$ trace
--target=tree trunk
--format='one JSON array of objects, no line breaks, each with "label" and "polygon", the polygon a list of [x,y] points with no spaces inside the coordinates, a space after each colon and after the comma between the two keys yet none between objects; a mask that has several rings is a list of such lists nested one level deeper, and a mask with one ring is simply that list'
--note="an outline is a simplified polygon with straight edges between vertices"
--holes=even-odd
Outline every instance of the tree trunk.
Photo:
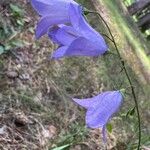
[{"label": "tree trunk", "polygon": [[128,10],[131,15],[135,15],[136,13],[141,11],[147,7],[149,7],[150,3],[150,0],[140,0],[142,1],[138,1],[134,3],[130,6],[129,5]]}]

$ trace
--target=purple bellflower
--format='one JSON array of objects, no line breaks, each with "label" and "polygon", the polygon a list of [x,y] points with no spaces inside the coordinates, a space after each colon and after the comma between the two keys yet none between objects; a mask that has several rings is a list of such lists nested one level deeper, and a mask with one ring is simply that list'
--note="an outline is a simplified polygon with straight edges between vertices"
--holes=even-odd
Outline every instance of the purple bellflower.
[{"label": "purple bellflower", "polygon": [[49,37],[60,46],[57,50],[53,53],[52,58],[57,59],[67,56],[98,56],[104,54],[108,49],[108,48],[103,37],[88,24],[85,19],[82,15],[82,10],[81,6],[78,6],[78,10],[75,5],[71,4],[70,5],[69,12],[71,24],[71,26],[66,25],[62,25],[62,24],[51,28],[49,33]]},{"label": "purple bellflower", "polygon": [[121,105],[123,98],[123,97],[120,91],[108,91],[91,98],[83,99],[79,99],[73,98],[74,101],[78,104],[86,109],[87,109],[86,116],[86,123],[87,127],[94,128],[102,128],[103,140],[106,141],[106,125],[113,115],[114,114],[117,112],[118,112],[119,108]]},{"label": "purple bellflower", "polygon": [[38,24],[36,30],[36,38],[40,38],[43,35],[47,33],[49,28],[54,25],[66,23],[70,23],[69,13],[69,9],[70,3],[76,7],[78,6],[78,4],[72,0],[31,0],[31,3],[33,7],[38,13],[41,17],[41,19]]}]

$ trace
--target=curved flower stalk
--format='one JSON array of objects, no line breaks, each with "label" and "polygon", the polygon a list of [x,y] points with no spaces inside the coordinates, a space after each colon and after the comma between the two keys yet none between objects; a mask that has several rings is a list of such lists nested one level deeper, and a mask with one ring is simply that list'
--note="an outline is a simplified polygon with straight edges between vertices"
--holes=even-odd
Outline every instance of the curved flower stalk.
[{"label": "curved flower stalk", "polygon": [[94,128],[102,128],[103,140],[106,141],[106,125],[108,122],[116,112],[118,112],[119,109],[122,103],[123,99],[123,97],[120,91],[108,91],[103,93],[102,93],[94,97],[85,99],[79,99],[73,98],[74,101],[78,104],[86,109],[87,109],[86,115],[86,119],[85,117],[87,127]]},{"label": "curved flower stalk", "polygon": [[78,4],[72,0],[31,0],[31,3],[33,7],[38,13],[41,17],[41,18],[37,26],[36,31],[36,38],[40,38],[42,36],[47,33],[49,28],[54,25],[66,23],[70,23],[69,13],[69,9],[70,3],[73,5],[77,8]]},{"label": "curved flower stalk", "polygon": [[96,31],[87,23],[85,19],[82,15],[82,9],[79,5],[77,10],[76,7],[76,6],[72,4],[70,4],[69,12],[71,24],[71,26],[63,25],[59,25],[51,28],[49,33],[49,37],[60,46],[57,50],[53,53],[52,58],[57,59],[68,56],[98,56],[103,54],[108,50],[108,46],[106,45],[105,41],[101,35]]}]

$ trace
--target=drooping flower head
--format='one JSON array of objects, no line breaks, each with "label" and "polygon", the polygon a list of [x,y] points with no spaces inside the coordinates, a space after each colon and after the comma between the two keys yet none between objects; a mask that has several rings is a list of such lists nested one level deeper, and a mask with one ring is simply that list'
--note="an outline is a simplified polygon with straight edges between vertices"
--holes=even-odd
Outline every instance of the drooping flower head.
[{"label": "drooping flower head", "polygon": [[87,127],[94,128],[102,128],[103,139],[105,142],[106,138],[105,134],[106,132],[106,125],[108,122],[116,112],[118,112],[119,109],[121,105],[123,98],[123,97],[120,91],[108,91],[103,93],[102,93],[94,97],[85,99],[78,99],[74,98],[73,100],[78,104],[83,107],[87,109],[86,116],[86,123]]},{"label": "drooping flower head", "polygon": [[71,24],[70,26],[66,25],[59,25],[50,29],[49,36],[54,42],[58,43],[60,47],[54,52],[52,58],[56,59],[67,56],[98,56],[104,54],[108,49],[107,45],[106,45],[105,41],[102,36],[89,25],[85,19],[82,14],[82,9],[79,5],[77,9],[76,6],[70,3],[69,12]]},{"label": "drooping flower head", "polygon": [[41,15],[41,19],[38,24],[36,30],[36,37],[39,38],[43,35],[47,33],[49,28],[54,25],[66,23],[70,23],[69,12],[69,7],[70,3],[76,7],[78,6],[78,4],[72,0],[31,0],[31,3],[34,9]]}]

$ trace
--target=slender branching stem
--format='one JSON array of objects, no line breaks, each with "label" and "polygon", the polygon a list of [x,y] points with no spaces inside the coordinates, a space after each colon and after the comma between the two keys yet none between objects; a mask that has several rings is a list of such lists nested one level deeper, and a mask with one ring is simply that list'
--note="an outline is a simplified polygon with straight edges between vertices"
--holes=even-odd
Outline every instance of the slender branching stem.
[{"label": "slender branching stem", "polygon": [[114,41],[107,35],[102,33],[100,34],[104,36],[107,38],[112,42]]},{"label": "slender branching stem", "polygon": [[117,52],[119,58],[123,69],[125,73],[131,88],[132,93],[136,109],[138,120],[138,143],[137,150],[140,150],[141,140],[141,125],[140,116],[138,102],[136,96],[134,87],[132,83],[132,81],[127,70],[124,60],[122,58],[116,43],[115,40],[114,36],[113,35],[109,26],[105,20],[99,13],[94,11],[90,11],[86,10],[87,13],[94,13],[98,15],[99,17],[103,22],[107,28],[109,33],[111,37],[111,40],[113,43]]}]

